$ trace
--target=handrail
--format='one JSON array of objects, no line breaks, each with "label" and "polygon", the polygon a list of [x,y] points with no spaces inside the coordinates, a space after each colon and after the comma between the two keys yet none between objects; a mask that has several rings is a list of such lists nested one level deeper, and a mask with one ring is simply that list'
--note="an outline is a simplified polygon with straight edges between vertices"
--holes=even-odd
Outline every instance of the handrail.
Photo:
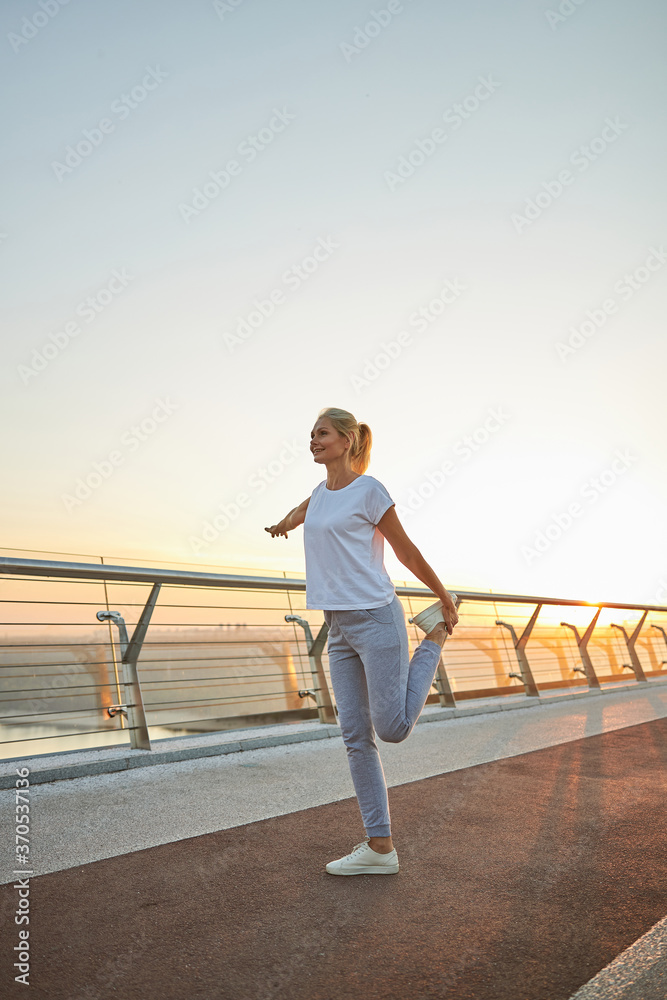
[{"label": "handrail", "polygon": [[[106,564],[80,563],[45,560],[19,559],[0,556],[0,574],[46,576],[83,579],[208,586],[237,588],[246,584],[254,589],[295,590],[306,590],[306,579],[204,573],[179,570],[169,570]],[[667,606],[632,603],[597,601],[592,602],[581,600],[539,596],[470,591],[457,587],[451,588],[464,600],[525,604],[601,607],[624,610],[643,610],[667,613]],[[424,597],[432,592],[426,587],[395,586],[398,596],[413,597]]]}]

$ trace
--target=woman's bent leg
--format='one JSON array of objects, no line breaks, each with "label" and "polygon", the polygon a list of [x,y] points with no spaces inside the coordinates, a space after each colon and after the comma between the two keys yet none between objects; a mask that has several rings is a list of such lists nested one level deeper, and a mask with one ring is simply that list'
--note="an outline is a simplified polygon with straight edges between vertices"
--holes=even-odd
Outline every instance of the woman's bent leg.
[{"label": "woman's bent leg", "polygon": [[409,736],[423,709],[434,680],[441,653],[440,644],[424,638],[410,657],[403,608],[397,596],[394,601],[386,607],[364,612],[370,618],[366,624],[364,649],[360,651],[363,658],[373,722],[378,736],[385,742],[401,742]]}]

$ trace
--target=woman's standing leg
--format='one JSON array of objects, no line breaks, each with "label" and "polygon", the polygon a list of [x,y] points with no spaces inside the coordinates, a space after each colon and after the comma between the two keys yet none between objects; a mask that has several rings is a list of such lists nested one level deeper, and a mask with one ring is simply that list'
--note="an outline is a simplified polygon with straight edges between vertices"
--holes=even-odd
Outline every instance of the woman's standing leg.
[{"label": "woman's standing leg", "polygon": [[338,711],[338,718],[347,753],[349,767],[364,826],[369,837],[390,837],[390,817],[386,781],[379,753],[375,739],[364,666],[360,656],[349,643],[339,626],[339,620],[348,621],[350,615],[358,616],[359,612],[337,612],[325,611],[324,614],[329,630],[327,647],[331,680]]},{"label": "woman's standing leg", "polygon": [[397,595],[390,604],[378,609],[323,612],[330,632],[328,644],[330,673],[351,773],[368,840],[367,844],[359,844],[350,855],[327,864],[326,870],[334,875],[375,874],[396,874],[399,869],[398,858],[391,839],[389,804],[385,777],[374,736],[376,727],[381,740],[398,743],[409,735],[422,710],[432,684],[440,655],[442,632],[433,631],[433,639],[423,639],[410,661],[404,613]]}]

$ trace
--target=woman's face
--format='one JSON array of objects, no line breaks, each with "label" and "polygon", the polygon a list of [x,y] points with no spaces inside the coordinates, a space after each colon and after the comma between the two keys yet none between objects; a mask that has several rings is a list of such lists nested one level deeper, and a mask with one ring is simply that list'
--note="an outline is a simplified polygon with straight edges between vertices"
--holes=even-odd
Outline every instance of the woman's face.
[{"label": "woman's face", "polygon": [[330,461],[345,455],[349,448],[349,443],[347,439],[336,431],[328,418],[321,418],[316,423],[311,433],[310,447],[314,460],[318,464],[326,464]]}]

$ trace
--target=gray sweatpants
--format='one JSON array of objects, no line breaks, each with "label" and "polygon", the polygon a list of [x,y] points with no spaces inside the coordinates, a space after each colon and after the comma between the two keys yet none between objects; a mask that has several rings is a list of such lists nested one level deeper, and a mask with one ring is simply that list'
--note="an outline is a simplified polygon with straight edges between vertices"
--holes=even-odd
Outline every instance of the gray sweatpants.
[{"label": "gray sweatpants", "polygon": [[324,610],[324,617],[329,629],[327,645],[331,679],[350,770],[367,836],[388,837],[391,832],[386,781],[374,735],[384,742],[399,743],[408,737],[421,713],[433,682],[441,652],[440,644],[424,638],[410,659],[404,611],[396,594],[389,604],[369,610]]}]

